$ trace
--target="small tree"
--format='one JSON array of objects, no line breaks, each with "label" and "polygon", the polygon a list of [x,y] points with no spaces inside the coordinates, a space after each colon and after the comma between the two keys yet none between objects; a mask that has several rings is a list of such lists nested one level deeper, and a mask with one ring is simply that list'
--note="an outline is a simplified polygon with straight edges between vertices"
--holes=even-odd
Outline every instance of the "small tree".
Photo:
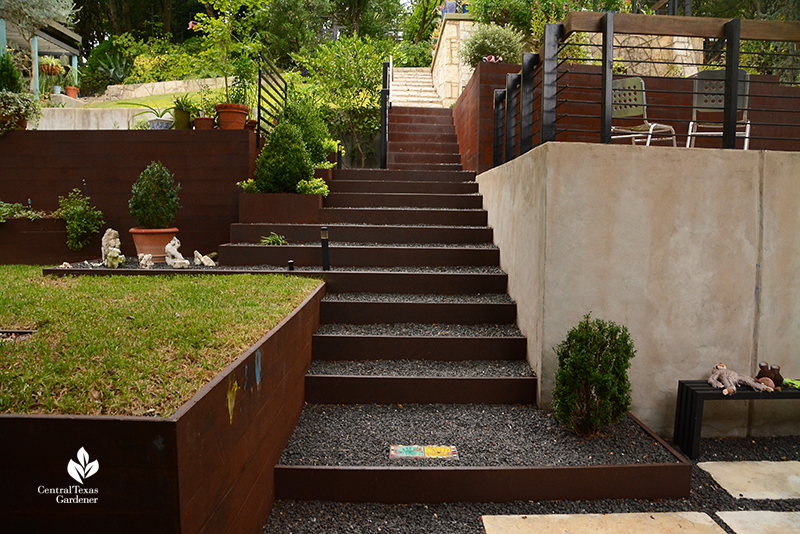
[{"label": "small tree", "polygon": [[629,410],[631,401],[631,388],[627,373],[636,351],[626,328],[599,319],[591,320],[588,313],[580,323],[569,332],[566,339],[555,349],[559,364],[553,394],[554,417],[568,429],[580,435],[589,436],[594,434],[604,426],[617,423]]},{"label": "small tree", "polygon": [[313,176],[313,170],[311,160],[300,131],[295,125],[283,121],[278,124],[270,135],[256,163],[255,182],[259,191],[269,193],[296,193],[297,185],[301,180],[310,180]]},{"label": "small tree", "polygon": [[60,218],[65,221],[67,234],[67,246],[72,250],[79,250],[83,248],[90,242],[91,236],[99,231],[104,222],[101,210],[91,206],[89,197],[84,196],[77,187],[71,191],[66,198],[59,196],[59,208],[55,214]]},{"label": "small tree", "polygon": [[[54,22],[65,24],[71,23],[76,10],[73,0],[0,0],[0,15],[14,25],[33,51],[32,40],[37,31]],[[31,92],[35,92],[34,76],[32,74],[30,84]]]},{"label": "small tree", "polygon": [[136,218],[142,228],[151,229],[168,228],[173,222],[177,212],[180,208],[178,193],[181,184],[175,184],[173,175],[159,162],[153,161],[139,176],[137,180],[133,185],[131,198],[129,202],[130,215]]},{"label": "small tree", "polygon": [[492,24],[490,25],[477,25],[477,27],[464,42],[461,54],[464,61],[474,68],[481,62],[483,57],[490,56],[501,56],[506,63],[515,64],[521,61],[523,36],[511,29]]}]

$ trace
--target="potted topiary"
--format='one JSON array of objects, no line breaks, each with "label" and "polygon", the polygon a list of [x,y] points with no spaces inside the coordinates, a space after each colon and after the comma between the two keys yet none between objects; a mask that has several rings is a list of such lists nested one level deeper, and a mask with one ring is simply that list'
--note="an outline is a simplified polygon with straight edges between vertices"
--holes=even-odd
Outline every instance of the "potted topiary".
[{"label": "potted topiary", "polygon": [[178,195],[180,184],[176,184],[173,175],[159,162],[153,161],[139,176],[132,188],[132,194],[129,204],[130,215],[136,218],[139,226],[130,229],[136,248],[137,254],[151,254],[154,263],[165,263],[165,247],[178,232],[178,228],[170,227],[180,206]]}]

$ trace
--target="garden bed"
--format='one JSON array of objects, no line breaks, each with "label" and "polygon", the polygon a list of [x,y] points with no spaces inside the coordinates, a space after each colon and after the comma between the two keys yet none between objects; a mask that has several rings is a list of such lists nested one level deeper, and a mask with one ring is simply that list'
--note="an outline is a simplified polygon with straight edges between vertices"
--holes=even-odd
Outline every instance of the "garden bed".
[{"label": "garden bed", "polygon": [[[0,455],[12,459],[6,467],[6,489],[0,503],[5,528],[13,532],[34,531],[58,532],[80,525],[82,530],[93,532],[172,532],[191,533],[203,531],[261,532],[275,496],[272,469],[294,429],[304,402],[304,376],[311,361],[311,336],[318,326],[319,306],[325,286],[318,286],[297,308],[198,391],[173,414],[166,417],[81,415],[0,415],[0,435],[16,437],[2,441]],[[88,469],[97,460],[97,470]],[[30,384],[32,391],[38,384],[32,380]],[[167,301],[152,306],[169,306]],[[134,315],[147,310],[130,310]],[[90,304],[102,308],[102,301]]]}]

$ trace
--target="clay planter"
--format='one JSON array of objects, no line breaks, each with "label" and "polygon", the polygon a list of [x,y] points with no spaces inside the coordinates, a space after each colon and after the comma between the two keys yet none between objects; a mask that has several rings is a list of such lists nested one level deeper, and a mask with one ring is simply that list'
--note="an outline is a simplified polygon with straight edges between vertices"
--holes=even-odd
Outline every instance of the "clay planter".
[{"label": "clay planter", "polygon": [[245,124],[245,128],[255,132],[258,123],[256,120],[252,119],[251,120],[247,120]]},{"label": "clay planter", "polygon": [[64,89],[66,96],[71,97],[69,98],[77,99],[79,91],[78,87],[72,86],[65,86]]},{"label": "clay planter", "polygon": [[166,263],[165,259],[166,255],[165,250],[166,246],[178,232],[178,228],[150,229],[136,227],[129,230],[133,238],[137,254],[151,254],[153,263]]},{"label": "clay planter", "polygon": [[218,116],[220,129],[243,129],[247,118],[249,107],[245,105],[229,103],[216,104],[217,117]]},{"label": "clay planter", "polygon": [[179,130],[186,130],[191,129],[191,117],[188,111],[178,109],[173,110],[174,122],[174,129]]},{"label": "clay planter", "polygon": [[211,117],[196,117],[193,122],[195,130],[210,130],[214,129],[215,125],[215,118]]},{"label": "clay planter", "polygon": [[[15,438],[0,440],[0,456],[14,460],[4,464],[4,484],[16,486],[0,500],[3,532],[73,532],[77,524],[85,532],[198,534],[212,532],[261,533],[276,495],[272,472],[296,425],[304,403],[304,376],[311,363],[312,335],[319,326],[319,305],[325,289],[320,285],[302,304],[210,381],[173,414],[154,416],[48,415],[0,414],[0,435]],[[67,467],[82,447],[100,468],[80,485],[68,474]],[[94,503],[59,503],[57,494],[44,492],[38,488],[60,488],[69,491],[60,498],[98,498]],[[81,274],[100,273],[85,268]],[[56,275],[65,275],[65,270],[54,269]],[[131,311],[134,316],[147,310]]]},{"label": "clay planter", "polygon": [[323,197],[319,195],[310,195],[286,193],[239,193],[239,223],[320,223],[319,211],[323,206]]}]

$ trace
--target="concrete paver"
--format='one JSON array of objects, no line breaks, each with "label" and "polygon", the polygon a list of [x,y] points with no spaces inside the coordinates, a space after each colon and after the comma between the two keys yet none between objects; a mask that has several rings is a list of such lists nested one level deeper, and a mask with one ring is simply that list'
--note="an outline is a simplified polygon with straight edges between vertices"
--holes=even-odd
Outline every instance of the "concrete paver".
[{"label": "concrete paver", "polygon": [[729,511],[725,512],[717,512],[717,515],[733,530],[738,534],[773,534],[781,532],[788,533],[795,533],[800,532],[800,512],[745,511]]},{"label": "concrete paver", "polygon": [[572,515],[559,514],[549,515],[482,516],[486,534],[640,534],[644,532],[652,534],[681,532],[687,534],[721,534],[725,531],[706,514],[699,512],[673,512],[667,513],[582,514]]},{"label": "concrete paver", "polygon": [[800,461],[771,462],[767,461],[749,462],[701,462],[696,465],[708,473],[733,497],[739,499],[800,499]]}]

